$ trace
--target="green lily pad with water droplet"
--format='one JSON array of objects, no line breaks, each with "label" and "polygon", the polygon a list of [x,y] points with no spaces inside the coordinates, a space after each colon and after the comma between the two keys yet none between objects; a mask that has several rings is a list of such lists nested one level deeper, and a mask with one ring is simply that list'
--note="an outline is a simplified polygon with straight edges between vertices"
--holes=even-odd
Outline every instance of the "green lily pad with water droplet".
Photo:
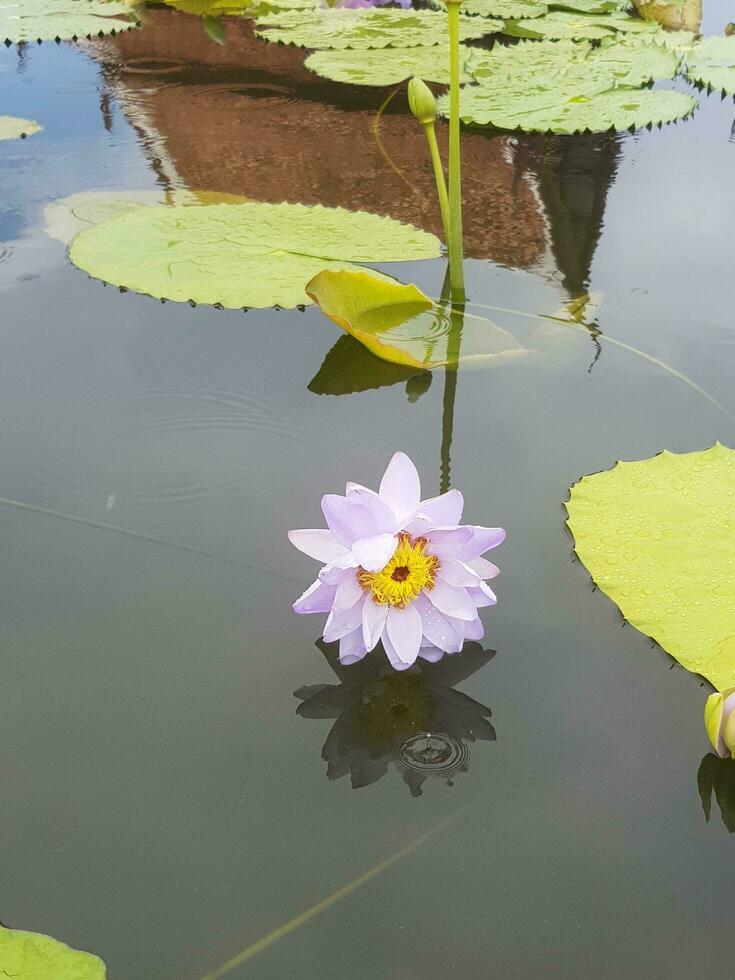
[{"label": "green lily pad with water droplet", "polygon": [[30,136],[43,130],[37,122],[26,119],[8,116],[0,115],[0,141],[22,138]]},{"label": "green lily pad with water droplet", "polygon": [[686,75],[693,82],[730,95],[735,95],[735,36],[713,37],[705,38],[693,45],[686,55]]},{"label": "green lily pad with water droplet", "polygon": [[[445,46],[398,48],[384,48],[355,51],[316,51],[306,59],[305,66],[314,73],[337,82],[370,86],[381,86],[394,85],[415,76],[427,81],[443,84],[449,84],[449,48]],[[461,81],[469,81],[471,76],[463,69]],[[460,55],[463,62],[466,57],[466,48],[461,48]]]},{"label": "green lily pad with water droplet", "polygon": [[520,344],[511,333],[483,318],[472,317],[471,325],[461,316],[434,302],[413,284],[406,284],[361,270],[324,270],[307,284],[307,292],[324,314],[378,357],[397,365],[422,370],[465,364],[485,366],[517,359],[533,353]]},{"label": "green lily pad with water droplet", "polygon": [[105,980],[107,975],[105,965],[101,959],[89,953],[75,950],[51,937],[35,933],[10,929],[0,926],[0,976],[20,980]]},{"label": "green lily pad with water droplet", "polygon": [[123,0],[0,0],[0,40],[15,43],[24,41],[67,40],[127,30],[135,26],[134,5]]},{"label": "green lily pad with water droplet", "polygon": [[441,253],[437,237],[394,219],[366,212],[293,204],[245,203],[196,207],[166,206],[134,208],[78,234],[68,252],[73,263],[95,278],[158,298],[220,305],[229,308],[284,306],[293,307],[310,302],[303,287],[322,268],[349,268],[352,263],[383,263],[435,258]]},{"label": "green lily pad with water droplet", "polygon": [[[672,121],[690,113],[697,102],[688,95],[667,90],[651,91],[640,87],[652,80],[674,77],[679,65],[679,56],[663,47],[618,41],[594,47],[588,42],[567,41],[523,42],[513,46],[496,46],[490,51],[471,49],[466,68],[479,84],[463,87],[460,97],[460,115],[463,121],[477,125],[491,125],[497,128],[568,133],[625,129]],[[436,104],[439,114],[448,116],[449,100],[443,95]]]},{"label": "green lily pad with water droplet", "polygon": [[[259,17],[257,23],[258,36],[270,41],[320,50],[327,49],[353,49],[426,47],[446,44],[448,35],[447,16],[441,11],[380,8],[382,9],[340,9],[286,12]],[[460,39],[465,40],[482,37],[502,29],[503,21],[486,18],[462,16],[460,23]]]},{"label": "green lily pad with water droplet", "polygon": [[721,690],[735,686],[735,451],[718,444],[709,449],[680,455],[664,452],[655,458],[632,462],[620,462],[611,470],[587,476],[573,486],[566,507],[576,553],[599,588],[619,607],[626,620],[653,639],[685,668],[704,677]]}]

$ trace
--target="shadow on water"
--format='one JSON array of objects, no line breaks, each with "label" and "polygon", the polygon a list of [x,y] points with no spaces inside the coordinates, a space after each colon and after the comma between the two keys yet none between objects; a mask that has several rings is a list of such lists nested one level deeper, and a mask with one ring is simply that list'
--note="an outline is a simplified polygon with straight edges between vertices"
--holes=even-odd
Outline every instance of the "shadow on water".
[{"label": "shadow on water", "polygon": [[735,760],[728,758],[721,758],[713,753],[708,753],[702,760],[697,773],[697,783],[705,818],[709,824],[712,810],[712,798],[713,794],[720,812],[722,822],[729,833],[735,833]]},{"label": "shadow on water", "polygon": [[469,766],[469,742],[495,740],[495,731],[489,720],[491,709],[455,689],[457,685],[486,666],[496,654],[473,642],[467,643],[460,653],[446,656],[437,663],[419,661],[406,672],[395,673],[379,648],[359,663],[345,668],[338,662],[338,644],[327,644],[319,640],[316,645],[339,680],[338,684],[305,685],[293,693],[302,702],[296,711],[302,718],[335,720],[321,750],[329,780],[336,780],[348,774],[354,789],[371,785],[385,776],[392,767],[397,770],[413,796],[421,796],[426,779],[438,778],[450,785],[457,774],[466,772]]}]

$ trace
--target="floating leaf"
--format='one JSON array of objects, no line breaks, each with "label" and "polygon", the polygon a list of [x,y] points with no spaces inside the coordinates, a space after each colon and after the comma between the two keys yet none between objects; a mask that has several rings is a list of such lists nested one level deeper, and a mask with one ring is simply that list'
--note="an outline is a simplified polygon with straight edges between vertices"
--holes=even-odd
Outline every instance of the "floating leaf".
[{"label": "floating leaf", "polygon": [[[441,84],[449,84],[449,50],[447,45],[428,47],[370,49],[357,51],[318,51],[310,55],[305,62],[306,67],[320,76],[342,83],[376,86],[395,85],[414,76]],[[462,81],[469,81],[471,76],[464,70]]]},{"label": "floating leaf", "polygon": [[627,14],[623,12],[613,12],[605,14],[591,14],[562,11],[552,11],[545,16],[532,19],[505,21],[504,33],[515,37],[537,39],[577,39],[600,40],[618,33],[635,33],[655,35],[662,32],[658,25]]},{"label": "floating leaf", "polygon": [[[533,18],[547,13],[549,8],[545,2],[538,2],[538,0],[463,0],[461,9],[462,13],[467,15],[506,19],[511,18]],[[432,0],[432,6],[447,9],[444,0]]]},{"label": "floating leaf", "polygon": [[308,390],[318,395],[341,395],[371,390],[406,382],[410,379],[427,376],[432,377],[428,372],[417,372],[416,368],[391,363],[375,356],[364,346],[351,336],[340,337],[326,356],[318,372],[308,386]]},{"label": "floating leaf", "polygon": [[692,81],[730,95],[735,95],[735,35],[726,37],[706,37],[693,46],[686,56],[686,75]]},{"label": "floating leaf", "polygon": [[440,252],[439,239],[410,225],[377,214],[333,208],[287,204],[248,203],[215,205],[208,207],[143,207],[121,214],[79,234],[71,245],[69,256],[76,265],[96,278],[159,298],[219,305],[230,308],[279,306],[292,307],[309,302],[303,285],[323,268],[343,268],[348,264],[404,261],[436,257]]},{"label": "floating leaf", "polygon": [[435,303],[414,285],[408,285],[363,271],[336,271],[326,270],[314,277],[306,287],[308,294],[326,315],[378,357],[398,365],[425,370],[472,361],[490,363],[529,354],[509,332],[483,319],[480,329],[476,329],[470,343],[463,341],[462,355],[459,357],[459,341],[463,326],[461,316],[454,317]]},{"label": "floating leaf", "polygon": [[160,204],[164,205],[197,206],[227,203],[247,203],[249,198],[239,195],[208,191],[181,190],[167,191],[160,188],[156,190],[136,191],[89,191],[77,193],[50,203],[44,210],[45,225],[44,230],[47,235],[68,245],[78,233],[111,218],[139,207]]},{"label": "floating leaf", "polygon": [[86,952],[78,951],[48,936],[24,931],[13,930],[0,926],[0,976],[21,980],[106,980],[106,966],[98,957]]},{"label": "floating leaf", "polygon": [[42,127],[37,122],[30,120],[8,116],[0,116],[0,141],[27,137],[41,131]]},{"label": "floating leaf", "polygon": [[554,9],[558,9],[591,14],[600,14],[615,11],[623,11],[628,9],[630,5],[628,0],[549,0],[549,6]]},{"label": "floating leaf", "polygon": [[652,637],[685,668],[706,677],[721,691],[735,684],[735,452],[718,444],[708,450],[679,455],[666,452],[652,459],[619,463],[611,470],[585,477],[572,488],[567,509],[576,552],[599,588],[618,605],[624,617],[644,634]]},{"label": "floating leaf", "polygon": [[119,15],[132,16],[133,6],[121,0],[0,0],[0,40],[13,43],[28,41],[73,39],[129,29],[135,25],[129,20],[114,19]]},{"label": "floating leaf", "polygon": [[[499,128],[562,133],[624,129],[669,121],[687,115],[697,102],[686,94],[667,90],[653,91],[636,88],[655,78],[670,78],[676,73],[679,63],[678,55],[659,46],[619,43],[593,48],[588,42],[521,42],[513,47],[497,45],[489,52],[473,48],[466,67],[479,84],[463,88],[460,98],[460,116],[465,122]],[[449,100],[444,96],[438,100],[437,111],[446,117],[449,112]]]},{"label": "floating leaf", "polygon": [[[257,19],[259,35],[267,40],[316,49],[351,49],[427,47],[447,43],[447,17],[441,11],[386,9],[343,9],[300,11],[274,14]],[[503,22],[477,17],[461,17],[459,39],[464,40],[481,37],[502,29]]]}]

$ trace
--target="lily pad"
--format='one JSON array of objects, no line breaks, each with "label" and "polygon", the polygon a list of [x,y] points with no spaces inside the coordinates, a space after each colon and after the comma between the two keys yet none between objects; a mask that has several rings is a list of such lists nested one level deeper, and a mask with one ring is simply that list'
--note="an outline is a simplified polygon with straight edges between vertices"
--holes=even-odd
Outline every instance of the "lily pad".
[{"label": "lily pad", "polygon": [[[697,103],[687,94],[667,90],[652,91],[639,88],[653,79],[672,78],[678,69],[679,57],[661,46],[619,43],[593,47],[587,42],[547,41],[543,42],[521,42],[514,46],[496,45],[490,52],[472,49],[467,68],[479,84],[463,87],[460,97],[460,115],[463,121],[477,125],[491,125],[497,128],[572,133],[586,130],[593,131],[619,130],[666,122],[687,115]],[[437,110],[442,115],[449,115],[448,97],[438,99]]]},{"label": "lily pad", "polygon": [[705,38],[691,48],[686,57],[686,75],[693,82],[730,95],[735,95],[735,36]]},{"label": "lily pad", "polygon": [[291,204],[248,203],[215,205],[208,207],[141,207],[112,218],[77,235],[70,248],[70,260],[93,277],[142,293],[179,302],[190,300],[232,308],[281,306],[292,307],[310,302],[303,287],[320,269],[349,267],[350,263],[381,263],[438,257],[441,243],[434,236],[390,218],[366,212]]},{"label": "lily pad", "polygon": [[101,959],[89,953],[75,950],[51,937],[35,933],[8,929],[0,926],[0,975],[15,980],[105,980],[107,975],[105,965]]},{"label": "lily pad", "polygon": [[143,206],[161,205],[200,206],[224,203],[246,203],[249,199],[238,195],[207,191],[180,190],[168,191],[160,188],[156,190],[134,191],[87,191],[74,194],[50,203],[44,210],[45,232],[49,237],[68,245],[78,233],[104,221]]},{"label": "lily pad", "polygon": [[27,137],[41,131],[42,127],[37,122],[26,119],[0,115],[0,141]]},{"label": "lily pad", "polygon": [[572,11],[591,14],[600,14],[615,11],[623,11],[628,9],[630,5],[628,0],[549,0],[549,6],[553,9]]},{"label": "lily pad", "polygon": [[[0,40],[12,43],[31,41],[74,39],[127,30],[135,26],[133,5],[121,0],[0,0]],[[121,15],[132,19],[115,19]]]},{"label": "lily pad", "polygon": [[[447,44],[447,16],[442,11],[390,9],[343,9],[300,11],[273,14],[257,19],[258,35],[270,41],[316,49],[352,49],[428,47]],[[502,30],[503,22],[480,17],[462,17],[460,24],[460,40],[466,40],[481,37]]]},{"label": "lily pad", "polygon": [[[536,0],[463,0],[461,11],[465,15],[504,19],[513,18],[533,18],[547,13],[549,8],[547,3]],[[447,9],[444,0],[433,0],[432,6]]]},{"label": "lily pad", "polygon": [[[370,86],[384,86],[397,84],[414,76],[441,84],[449,84],[449,50],[447,45],[430,47],[386,48],[351,51],[317,51],[306,59],[305,66],[314,73],[337,82]],[[469,81],[472,77],[464,70],[462,80]]]},{"label": "lily pad", "polygon": [[338,271],[326,270],[314,277],[306,287],[309,296],[331,320],[366,347],[374,355],[397,365],[423,370],[466,363],[491,364],[515,359],[532,353],[519,344],[512,334],[484,319],[471,338],[465,335],[459,353],[463,324],[461,315],[455,317],[435,303],[414,285],[408,285],[363,271]]},{"label": "lily pad", "polygon": [[717,444],[708,450],[679,455],[666,452],[652,459],[619,463],[611,470],[585,477],[573,487],[566,507],[577,554],[599,588],[617,604],[626,620],[656,641],[685,668],[710,680],[720,690],[735,686],[735,514],[733,491],[735,484],[735,451]]},{"label": "lily pad", "polygon": [[529,19],[513,19],[505,22],[504,33],[515,37],[535,39],[566,39],[599,40],[621,33],[630,33],[654,35],[661,32],[659,25],[646,21],[623,12],[614,12],[600,14],[571,12],[567,11],[550,11],[546,16]]}]

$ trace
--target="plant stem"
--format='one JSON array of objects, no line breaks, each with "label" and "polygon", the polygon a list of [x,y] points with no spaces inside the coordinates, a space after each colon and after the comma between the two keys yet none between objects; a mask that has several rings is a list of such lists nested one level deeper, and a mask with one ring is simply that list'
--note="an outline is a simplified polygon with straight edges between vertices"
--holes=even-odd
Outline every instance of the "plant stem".
[{"label": "plant stem", "polygon": [[430,122],[423,126],[430,152],[436,184],[439,203],[444,231],[445,241],[449,243],[450,229],[450,211],[444,172],[437,142],[434,123]]},{"label": "plant stem", "polygon": [[449,25],[450,65],[450,109],[449,132],[449,220],[450,226],[448,240],[451,290],[453,302],[461,302],[465,299],[463,265],[462,209],[460,155],[459,87],[460,82],[459,59],[459,48],[460,0],[447,0]]}]

